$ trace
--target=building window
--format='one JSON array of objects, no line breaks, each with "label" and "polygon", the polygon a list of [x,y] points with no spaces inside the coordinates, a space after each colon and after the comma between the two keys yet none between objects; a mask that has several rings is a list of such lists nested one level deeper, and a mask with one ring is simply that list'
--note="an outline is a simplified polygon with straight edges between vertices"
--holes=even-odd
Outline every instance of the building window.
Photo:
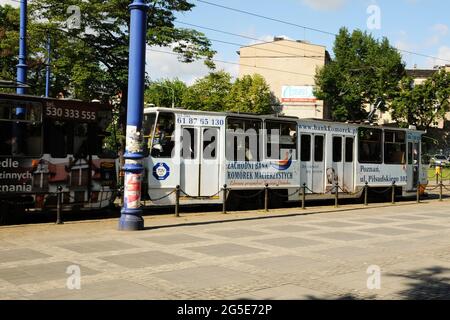
[{"label": "building window", "polygon": [[385,164],[395,164],[399,165],[402,164],[406,164],[406,136],[405,132],[399,131],[387,131],[386,129],[385,134],[384,157]]},{"label": "building window", "polygon": [[382,129],[363,128],[359,128],[359,162],[364,163],[381,164],[383,159],[382,154]]}]

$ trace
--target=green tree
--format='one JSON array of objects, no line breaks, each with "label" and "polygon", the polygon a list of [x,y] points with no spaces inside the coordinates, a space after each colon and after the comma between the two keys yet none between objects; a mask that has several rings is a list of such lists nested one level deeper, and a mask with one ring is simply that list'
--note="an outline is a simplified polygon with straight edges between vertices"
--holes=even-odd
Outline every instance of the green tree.
[{"label": "green tree", "polygon": [[273,113],[272,106],[278,104],[277,100],[271,92],[269,87],[263,77],[257,74],[244,76],[232,83],[230,74],[224,71],[220,71],[211,73],[203,78],[199,79],[191,86],[186,90],[183,96],[183,107],[193,110],[215,111],[219,112],[223,111],[240,112],[262,114],[268,114]]},{"label": "green tree", "polygon": [[231,89],[228,101],[227,111],[242,112],[261,114],[268,114],[273,113],[272,107],[277,103],[276,99],[272,93],[264,78],[261,75],[255,74],[253,76],[248,75],[236,80]]},{"label": "green tree", "polygon": [[232,86],[231,79],[231,75],[223,71],[217,71],[209,74],[203,78],[199,79],[191,86],[186,90],[183,96],[183,107],[192,110],[215,111],[223,111],[227,110],[229,96]]},{"label": "green tree", "polygon": [[398,122],[401,126],[406,127],[409,125],[416,125],[419,129],[428,130],[430,126],[435,125],[441,120],[445,119],[446,113],[450,111],[450,74],[444,70],[440,70],[422,84],[414,85],[413,79],[409,77],[405,77],[400,83],[398,87],[399,91],[398,96],[392,101],[391,108],[392,118]]},{"label": "green tree", "polygon": [[367,114],[365,106],[375,104],[378,99],[382,99],[386,105],[394,98],[398,84],[405,74],[405,67],[397,50],[391,46],[387,39],[377,40],[365,32],[356,29],[351,35],[347,28],[342,28],[336,37],[334,45],[334,59],[316,73],[316,88],[315,93],[318,98],[323,100],[330,105],[333,119],[338,121],[353,120],[361,120],[366,118]]},{"label": "green tree", "polygon": [[[50,96],[54,96],[61,91],[68,97],[85,100],[97,99],[108,101],[120,92],[122,99],[114,104],[114,117],[113,122],[118,124],[118,136],[124,136],[127,98],[130,13],[128,9],[129,0],[72,0],[68,1],[50,0],[35,0],[29,3],[28,36],[28,63],[29,67],[28,82],[31,86],[29,93],[39,95],[44,93],[45,65],[47,33],[51,35],[52,43],[52,82]],[[147,30],[147,44],[165,47],[171,47],[173,51],[179,54],[179,60],[187,63],[204,58],[206,66],[213,67],[212,58],[215,53],[211,48],[210,41],[201,33],[194,30],[175,27],[174,23],[177,14],[190,11],[195,6],[188,0],[150,0],[149,4]],[[5,7],[0,11],[1,17],[0,27],[6,26],[4,37],[0,28],[0,48],[2,55],[1,72],[6,69],[9,78],[15,79],[15,67],[17,63],[18,47],[19,10]],[[65,27],[67,20],[73,14],[67,11],[72,4],[80,8],[80,27],[76,29]],[[2,18],[11,15],[6,21]]]},{"label": "green tree", "polygon": [[[12,81],[16,79],[16,67],[18,63],[19,25],[20,21],[19,14],[19,9],[8,5],[0,5],[0,79]],[[27,84],[30,86],[29,93],[39,95],[44,94],[45,78],[45,61],[46,57],[45,52],[45,44],[44,39],[46,38],[38,28],[35,22],[32,19],[28,24],[28,55],[27,59],[28,69],[28,77]],[[2,92],[15,92],[15,89],[4,89],[3,87]]]},{"label": "green tree", "polygon": [[172,107],[172,102],[175,107],[180,107],[182,104],[183,93],[187,90],[187,85],[179,79],[172,80],[166,79],[158,81],[151,82],[145,92],[145,104],[153,104],[158,107],[164,107],[168,108]]},{"label": "green tree", "polygon": [[[66,87],[71,89],[73,96],[80,99],[101,98],[108,98],[120,90],[123,94],[122,108],[126,104],[128,80],[128,55],[130,14],[128,8],[130,1],[126,0],[74,0],[62,2],[58,0],[35,0],[30,5],[31,19],[38,21],[48,21],[42,28],[49,29],[56,41],[53,47],[57,50],[55,60],[55,77],[62,77],[55,82],[63,82]],[[149,2],[147,25],[147,45],[172,46],[174,52],[179,53],[180,60],[184,62],[192,62],[197,59],[206,58],[207,64],[212,67],[211,59],[215,52],[210,49],[210,42],[202,33],[188,29],[179,29],[174,26],[175,14],[190,11],[195,6],[186,0],[172,0],[162,1],[154,0]],[[80,28],[63,28],[71,14],[66,12],[71,4],[80,7]]]},{"label": "green tree", "polygon": [[18,29],[19,14],[17,9],[15,9],[9,5],[0,6],[0,79],[6,80],[10,80],[14,79],[15,69],[16,71],[17,57],[13,55],[15,53],[12,48],[14,48],[18,40],[18,33],[13,31]]}]

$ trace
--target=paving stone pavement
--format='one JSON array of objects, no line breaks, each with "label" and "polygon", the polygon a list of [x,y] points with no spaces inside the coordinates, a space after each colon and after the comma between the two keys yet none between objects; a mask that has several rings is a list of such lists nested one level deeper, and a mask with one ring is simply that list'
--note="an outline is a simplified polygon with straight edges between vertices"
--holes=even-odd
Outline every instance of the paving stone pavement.
[{"label": "paving stone pavement", "polygon": [[[450,299],[450,202],[429,201],[421,204],[375,205],[364,209],[360,204],[338,208],[284,209],[274,210],[269,213],[258,212],[189,214],[177,219],[171,216],[150,216],[145,218],[147,229],[140,232],[116,232],[117,220],[109,220],[67,223],[61,226],[52,224],[0,227],[0,299],[272,299]],[[374,266],[380,267],[380,289],[367,288],[374,278],[369,272]],[[75,274],[73,266],[78,267],[80,272],[80,289],[73,288]]]}]

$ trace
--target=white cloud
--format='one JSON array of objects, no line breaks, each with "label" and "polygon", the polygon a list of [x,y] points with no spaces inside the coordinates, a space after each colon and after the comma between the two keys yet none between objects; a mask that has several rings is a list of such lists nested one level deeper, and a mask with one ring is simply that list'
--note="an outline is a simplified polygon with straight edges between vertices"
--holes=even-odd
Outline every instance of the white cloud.
[{"label": "white cloud", "polygon": [[449,31],[449,27],[447,25],[443,24],[435,24],[431,29],[439,36],[444,36],[448,35]]},{"label": "white cloud", "polygon": [[302,0],[303,3],[308,6],[316,10],[336,10],[340,9],[345,6],[348,0]]},{"label": "white cloud", "polygon": [[442,38],[446,37],[449,33],[449,28],[447,25],[443,24],[434,24],[429,30],[433,33],[432,34],[429,39],[425,42],[425,46],[430,46],[428,47],[439,45],[441,42]]},{"label": "white cloud", "polygon": [[20,6],[20,2],[19,4],[18,0],[17,1],[5,0],[0,0],[0,5],[2,5],[2,6],[6,4],[8,4],[14,7],[18,7]]},{"label": "white cloud", "polygon": [[[203,61],[196,61],[192,63],[183,63],[178,60],[178,56],[173,54],[171,48],[152,47],[148,47],[147,54],[147,60],[146,71],[152,80],[165,79],[165,78],[172,79],[177,78],[183,81],[189,85],[193,84],[198,79],[207,75],[211,70],[206,67]],[[232,64],[228,64],[220,62],[216,62],[216,70],[224,70],[229,73],[234,77],[238,77],[239,69],[238,65]],[[216,56],[215,59],[221,60],[220,56]]]},{"label": "white cloud", "polygon": [[[427,67],[432,68],[435,66],[439,66],[446,65],[450,64],[450,47],[446,46],[441,46],[438,50],[437,54],[433,55],[434,56],[439,59],[428,58],[427,61]],[[444,59],[445,60],[440,60],[440,59]]]}]

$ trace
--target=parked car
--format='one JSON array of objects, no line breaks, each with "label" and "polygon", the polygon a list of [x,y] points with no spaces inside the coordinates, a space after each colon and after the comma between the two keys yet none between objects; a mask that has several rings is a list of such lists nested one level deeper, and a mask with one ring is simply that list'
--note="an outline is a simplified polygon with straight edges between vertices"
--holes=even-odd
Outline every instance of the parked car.
[{"label": "parked car", "polygon": [[443,166],[448,166],[450,163],[449,159],[445,156],[441,154],[439,155],[434,155],[431,160],[431,165],[436,166],[440,166],[445,167]]}]

